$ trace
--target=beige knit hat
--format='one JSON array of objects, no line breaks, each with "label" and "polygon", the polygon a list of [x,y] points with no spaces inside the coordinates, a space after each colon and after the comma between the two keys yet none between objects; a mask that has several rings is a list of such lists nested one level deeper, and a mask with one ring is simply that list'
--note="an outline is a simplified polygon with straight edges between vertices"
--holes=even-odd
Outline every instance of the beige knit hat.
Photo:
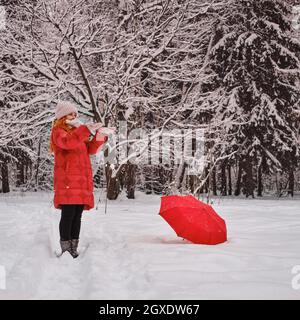
[{"label": "beige knit hat", "polygon": [[59,119],[73,112],[75,112],[77,117],[78,115],[78,111],[75,105],[68,101],[59,101],[56,107],[55,118],[58,119]]}]

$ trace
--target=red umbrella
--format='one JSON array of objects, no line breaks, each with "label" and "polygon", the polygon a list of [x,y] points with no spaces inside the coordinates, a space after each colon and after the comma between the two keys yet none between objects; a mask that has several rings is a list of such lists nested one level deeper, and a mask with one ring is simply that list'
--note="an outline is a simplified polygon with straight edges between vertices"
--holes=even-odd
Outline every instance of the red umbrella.
[{"label": "red umbrella", "polygon": [[165,196],[161,197],[161,206],[159,214],[165,219],[174,230],[178,236],[197,244],[216,244],[224,242],[227,240],[227,233],[225,221],[217,214],[211,206],[204,203],[191,196],[180,196],[174,195],[172,196]]}]

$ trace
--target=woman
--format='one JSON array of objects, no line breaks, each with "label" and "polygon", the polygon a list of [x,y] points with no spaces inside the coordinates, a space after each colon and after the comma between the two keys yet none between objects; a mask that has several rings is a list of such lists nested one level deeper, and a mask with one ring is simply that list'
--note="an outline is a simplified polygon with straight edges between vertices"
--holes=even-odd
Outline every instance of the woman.
[{"label": "woman", "polygon": [[81,223],[81,218],[83,210],[89,210],[94,207],[93,186],[93,180],[90,155],[96,154],[108,137],[101,131],[102,123],[94,123],[83,125],[77,120],[78,112],[77,108],[72,104],[68,102],[59,102],[57,105],[55,119],[53,123],[50,141],[50,149],[54,154],[54,207],[61,210],[61,218],[59,226],[61,251],[61,255],[67,250],[75,259],[78,255],[77,247],[78,248]]}]

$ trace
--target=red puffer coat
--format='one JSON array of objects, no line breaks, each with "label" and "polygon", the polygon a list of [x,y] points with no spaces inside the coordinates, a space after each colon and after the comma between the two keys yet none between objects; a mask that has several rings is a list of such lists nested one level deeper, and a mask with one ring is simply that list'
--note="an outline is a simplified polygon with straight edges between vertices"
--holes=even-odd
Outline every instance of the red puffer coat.
[{"label": "red puffer coat", "polygon": [[82,125],[77,128],[73,128],[69,133],[65,130],[59,127],[54,127],[52,131],[51,137],[54,148],[54,208],[61,209],[60,204],[84,204],[84,210],[89,210],[94,207],[93,184],[93,180],[91,163],[89,155],[96,154],[100,147],[107,140],[96,141],[95,135],[91,141],[87,141],[91,131],[84,125]]}]

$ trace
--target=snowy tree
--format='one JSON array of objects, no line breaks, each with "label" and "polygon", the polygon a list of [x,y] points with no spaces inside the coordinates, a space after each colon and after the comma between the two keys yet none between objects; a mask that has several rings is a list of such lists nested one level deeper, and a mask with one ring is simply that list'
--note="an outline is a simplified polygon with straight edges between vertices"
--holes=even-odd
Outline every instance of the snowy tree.
[{"label": "snowy tree", "polygon": [[[105,167],[95,164],[96,172],[95,181],[100,183],[105,172],[108,198],[115,199],[124,187],[129,198],[133,198],[136,185],[146,192],[166,193],[189,192],[219,192],[223,195],[232,194],[234,185],[236,194],[242,189],[246,195],[253,195],[256,186],[259,196],[267,182],[264,176],[276,177],[278,188],[294,189],[294,174],[299,168],[299,112],[299,40],[291,26],[291,11],[293,2],[272,1],[232,0],[225,3],[219,0],[202,1],[194,0],[147,1],[45,0],[16,0],[3,2],[7,12],[7,28],[1,33],[0,92],[0,155],[3,189],[9,190],[9,172],[17,171],[13,179],[13,185],[29,188],[51,188],[51,175],[52,157],[48,152],[47,136],[49,137],[55,104],[60,99],[68,99],[76,103],[83,121],[100,121],[106,125],[117,126],[120,121],[126,121],[128,133],[141,128],[149,133],[148,137],[137,139],[126,136],[124,143],[128,143],[127,153],[137,147],[137,164],[131,163],[129,154],[111,161],[115,151],[123,148],[118,139],[112,150],[108,144],[104,151],[106,156],[111,156]],[[174,146],[185,138],[182,134],[184,129],[194,130],[200,127],[206,129],[206,169],[197,175],[189,175],[187,158],[181,157],[177,162]],[[171,130],[179,130],[179,137],[170,137],[170,151],[165,139]],[[138,161],[150,153],[154,159],[146,164]],[[167,151],[170,160],[167,164],[163,160]],[[194,138],[192,149],[196,151]]]},{"label": "snowy tree", "polygon": [[259,183],[262,183],[261,174],[273,172],[279,170],[287,172],[295,170],[299,163],[299,153],[298,128],[293,116],[299,108],[300,91],[298,86],[300,65],[299,58],[300,47],[298,40],[293,39],[290,16],[290,8],[281,1],[263,0],[259,1],[247,0],[230,0],[228,5],[220,10],[214,35],[214,42],[210,57],[210,63],[206,73],[214,76],[201,87],[206,94],[206,100],[203,104],[210,114],[214,141],[214,157],[223,159],[219,165],[223,171],[228,163],[238,163],[238,172],[236,190],[238,195],[242,186],[246,195],[254,195],[254,168],[257,172]]}]

